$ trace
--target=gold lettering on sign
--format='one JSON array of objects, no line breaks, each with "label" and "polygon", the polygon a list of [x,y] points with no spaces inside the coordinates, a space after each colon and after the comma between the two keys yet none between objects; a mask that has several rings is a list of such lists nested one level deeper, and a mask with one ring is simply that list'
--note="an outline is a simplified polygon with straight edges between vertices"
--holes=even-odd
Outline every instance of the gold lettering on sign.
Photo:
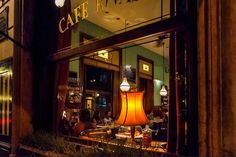
[{"label": "gold lettering on sign", "polygon": [[102,0],[96,0],[96,4],[97,12],[102,11],[103,11],[103,7],[104,9],[102,2]]},{"label": "gold lettering on sign", "polygon": [[62,22],[65,22],[65,17],[64,17],[60,20],[59,25],[59,30],[62,34],[63,33],[69,28],[67,27],[63,29],[62,26]]},{"label": "gold lettering on sign", "polygon": [[80,11],[81,6],[80,5],[74,9],[75,21],[75,23],[78,23],[79,21],[79,17],[81,16]]},{"label": "gold lettering on sign", "polygon": [[74,23],[70,14],[68,14],[67,21],[67,26],[68,28],[70,24],[71,28],[74,24]]},{"label": "gold lettering on sign", "polygon": [[82,19],[84,19],[88,17],[88,1],[85,1],[82,5]]},{"label": "gold lettering on sign", "polygon": [[68,13],[67,17],[62,17],[60,21],[59,22],[59,27],[58,25],[60,33],[63,33],[71,27],[78,23],[80,20],[78,19],[82,19],[82,20],[88,17],[88,0],[83,3],[77,6],[73,11],[73,13]]}]

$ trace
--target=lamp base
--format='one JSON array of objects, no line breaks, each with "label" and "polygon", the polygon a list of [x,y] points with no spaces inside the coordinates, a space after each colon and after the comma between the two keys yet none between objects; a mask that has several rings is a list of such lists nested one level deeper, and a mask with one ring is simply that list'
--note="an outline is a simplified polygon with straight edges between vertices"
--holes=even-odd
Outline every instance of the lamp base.
[{"label": "lamp base", "polygon": [[134,140],[135,132],[135,126],[131,126],[131,136],[132,142]]}]

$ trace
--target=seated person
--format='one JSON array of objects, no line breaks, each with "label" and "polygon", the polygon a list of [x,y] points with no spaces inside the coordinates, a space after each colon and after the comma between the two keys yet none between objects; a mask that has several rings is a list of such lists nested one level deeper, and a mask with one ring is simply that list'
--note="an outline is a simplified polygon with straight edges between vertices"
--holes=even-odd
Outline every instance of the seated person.
[{"label": "seated person", "polygon": [[159,130],[161,125],[162,125],[163,121],[163,115],[161,111],[160,110],[156,110],[153,114],[153,118],[148,120],[150,120],[150,128],[155,130]]},{"label": "seated person", "polygon": [[163,112],[157,112],[155,116],[154,117],[153,122],[158,123],[162,123],[163,121],[163,117],[164,117],[162,113]]},{"label": "seated person", "polygon": [[93,116],[92,121],[96,124],[102,124],[103,122],[101,117],[100,116],[100,111],[99,110],[95,110]]},{"label": "seated person", "polygon": [[73,128],[71,124],[71,113],[68,111],[64,111],[63,114],[63,116],[60,122],[60,132],[64,135],[69,135],[73,134]]},{"label": "seated person", "polygon": [[85,109],[81,109],[79,113],[79,121],[75,126],[74,133],[76,136],[80,135],[81,132],[88,129],[94,129],[96,128],[96,124],[92,122],[90,118],[90,114],[89,110]]},{"label": "seated person", "polygon": [[106,114],[103,120],[105,124],[105,125],[109,125],[113,122],[113,118],[110,116],[112,115],[111,111],[106,111]]},{"label": "seated person", "polygon": [[147,117],[149,120],[153,120],[154,118],[154,111],[152,109],[151,111],[148,115],[147,113]]}]

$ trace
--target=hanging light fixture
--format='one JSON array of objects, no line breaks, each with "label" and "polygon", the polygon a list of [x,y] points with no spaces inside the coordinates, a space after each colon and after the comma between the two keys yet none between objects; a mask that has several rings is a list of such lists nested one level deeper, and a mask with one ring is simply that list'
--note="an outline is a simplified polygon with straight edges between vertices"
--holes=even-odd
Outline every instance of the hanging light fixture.
[{"label": "hanging light fixture", "polygon": [[[125,76],[124,75],[122,83],[120,85],[120,89],[122,92],[126,92],[130,90],[130,85],[127,80],[127,77]],[[126,48],[124,48],[125,60],[125,65],[126,63]],[[125,19],[125,21],[125,33],[126,31],[126,26],[127,24]],[[123,68],[122,69],[123,71]],[[125,69],[126,71],[126,68]]]},{"label": "hanging light fixture", "polygon": [[160,91],[160,95],[163,96],[167,96],[167,91],[165,87],[164,80],[164,40],[163,42],[163,83]]},{"label": "hanging light fixture", "polygon": [[65,0],[55,0],[55,5],[60,8],[64,6]]},{"label": "hanging light fixture", "polygon": [[123,80],[121,84],[120,85],[120,90],[124,92],[126,92],[130,90],[130,86],[128,82],[126,77],[123,77]]},{"label": "hanging light fixture", "polygon": [[165,85],[163,84],[160,91],[160,95],[163,96],[167,96],[167,90],[165,89]]}]

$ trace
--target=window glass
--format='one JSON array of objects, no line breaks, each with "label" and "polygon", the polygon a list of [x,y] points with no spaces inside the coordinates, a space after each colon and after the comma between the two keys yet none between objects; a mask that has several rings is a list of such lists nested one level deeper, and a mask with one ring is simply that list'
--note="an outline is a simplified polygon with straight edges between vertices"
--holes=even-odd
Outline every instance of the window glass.
[{"label": "window glass", "polygon": [[11,116],[12,110],[12,70],[11,63],[9,62],[5,62],[0,64],[0,134],[1,140],[6,141],[10,140],[11,131],[12,115]]}]

